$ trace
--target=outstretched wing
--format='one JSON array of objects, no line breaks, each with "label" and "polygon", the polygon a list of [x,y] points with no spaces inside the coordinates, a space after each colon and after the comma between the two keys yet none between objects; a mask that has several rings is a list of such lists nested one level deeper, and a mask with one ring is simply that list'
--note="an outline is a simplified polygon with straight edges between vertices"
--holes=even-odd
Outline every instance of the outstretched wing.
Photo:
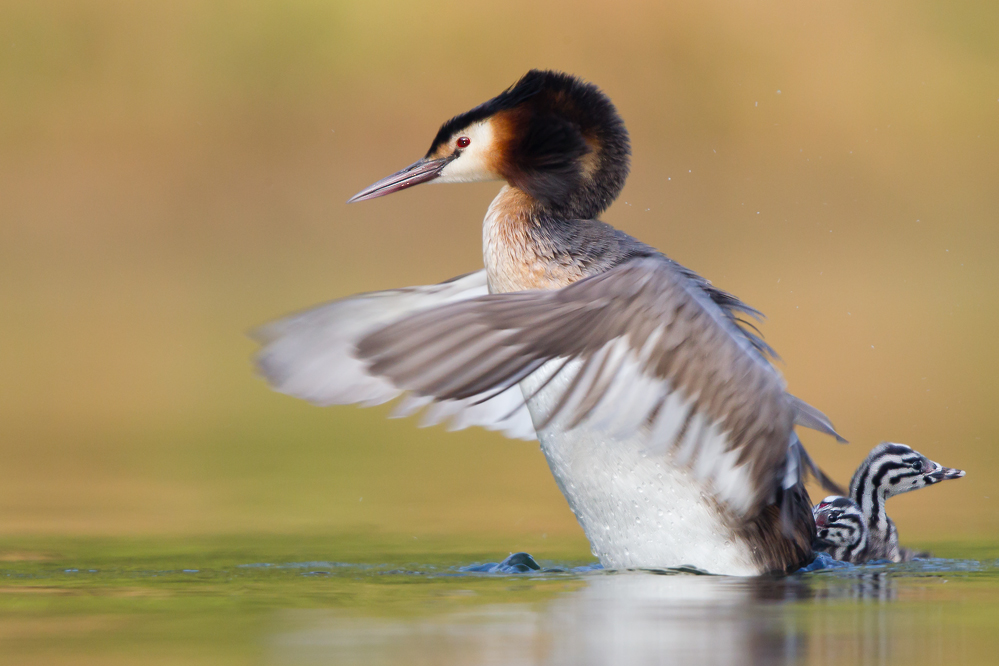
[{"label": "outstretched wing", "polygon": [[760,351],[709,295],[667,258],[639,258],[556,291],[520,292],[482,296],[414,313],[372,332],[358,342],[358,356],[367,362],[369,372],[396,387],[436,401],[463,401],[504,394],[529,377],[536,393],[558,391],[557,400],[545,400],[545,414],[534,413],[535,427],[569,429],[585,423],[618,435],[646,437],[651,454],[668,454],[712,488],[717,499],[739,515],[752,515],[774,500],[784,478],[792,427],[800,410],[784,390],[784,382]]},{"label": "outstretched wing", "polygon": [[[403,390],[387,378],[370,373],[366,363],[356,355],[356,343],[369,333],[410,314],[488,294],[485,271],[479,271],[441,284],[357,295],[299,313],[263,326],[250,335],[263,345],[256,359],[259,371],[277,391],[323,405],[359,403],[368,406],[387,402],[402,394]],[[427,405],[423,425],[446,422],[451,429],[479,426],[500,431],[512,438],[534,439],[536,434],[519,387],[513,386],[489,396],[468,395],[461,399],[449,399],[430,404],[431,400],[409,396],[397,407],[396,415],[406,416]]]}]

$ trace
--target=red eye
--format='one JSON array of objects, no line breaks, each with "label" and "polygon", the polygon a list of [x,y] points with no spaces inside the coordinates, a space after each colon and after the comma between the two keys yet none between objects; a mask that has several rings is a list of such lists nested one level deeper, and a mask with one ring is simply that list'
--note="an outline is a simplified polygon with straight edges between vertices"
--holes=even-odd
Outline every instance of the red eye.
[{"label": "red eye", "polygon": [[467,148],[470,144],[470,139],[467,137],[459,137],[456,142],[456,145],[460,148]]}]

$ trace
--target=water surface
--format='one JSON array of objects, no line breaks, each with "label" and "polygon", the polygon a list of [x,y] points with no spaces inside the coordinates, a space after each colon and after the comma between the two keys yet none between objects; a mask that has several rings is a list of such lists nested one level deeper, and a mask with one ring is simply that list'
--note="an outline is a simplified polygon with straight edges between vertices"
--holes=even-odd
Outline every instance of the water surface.
[{"label": "water surface", "polygon": [[[620,572],[596,570],[589,559],[538,560],[542,570],[505,574],[467,571],[468,566],[485,562],[484,554],[435,547],[374,544],[351,536],[329,546],[330,559],[292,559],[292,553],[317,554],[317,547],[298,548],[287,538],[215,544],[187,544],[77,541],[67,544],[25,544],[35,549],[16,551],[7,543],[0,571],[0,644],[6,657],[36,663],[439,664],[880,664],[993,663],[999,645],[999,570],[992,545],[938,547],[942,555],[969,554],[910,563],[826,570],[780,578],[743,579],[670,572]],[[371,561],[341,561],[335,553],[355,555],[367,548]]]}]

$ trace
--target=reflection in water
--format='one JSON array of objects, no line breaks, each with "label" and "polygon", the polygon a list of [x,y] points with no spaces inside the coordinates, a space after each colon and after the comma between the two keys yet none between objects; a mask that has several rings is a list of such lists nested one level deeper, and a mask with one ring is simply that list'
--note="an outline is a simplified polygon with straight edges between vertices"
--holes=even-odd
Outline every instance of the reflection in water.
[{"label": "reflection in water", "polygon": [[636,664],[674,663],[730,664],[747,663],[792,664],[803,652],[804,634],[794,625],[793,617],[782,614],[779,606],[768,602],[796,596],[798,586],[776,581],[747,581],[686,575],[660,576],[634,573],[597,578],[580,593],[560,599],[547,608],[544,619],[553,641],[549,659],[541,663],[570,664],[606,664],[624,658]]},{"label": "reflection in water", "polygon": [[[885,570],[858,569],[779,579],[743,579],[688,575],[663,575],[635,572],[585,575],[586,586],[545,603],[492,605],[417,619],[356,618],[323,611],[296,611],[283,616],[283,628],[271,643],[274,664],[501,664],[505,665],[622,664],[759,664],[834,663],[845,659],[853,663],[883,663],[889,655],[885,603],[897,598],[896,580]],[[835,608],[845,603],[856,611],[844,634],[835,617],[823,618],[829,634],[816,636],[808,609]]]},{"label": "reflection in water", "polygon": [[837,577],[838,584],[815,589],[813,599],[853,600],[894,601],[897,597],[897,586],[894,578],[886,571],[857,570],[853,572],[840,573]]}]

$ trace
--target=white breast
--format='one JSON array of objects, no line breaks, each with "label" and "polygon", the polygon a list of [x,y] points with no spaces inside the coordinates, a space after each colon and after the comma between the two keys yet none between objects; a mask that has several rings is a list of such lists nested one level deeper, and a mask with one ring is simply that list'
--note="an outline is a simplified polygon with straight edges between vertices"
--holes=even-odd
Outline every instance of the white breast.
[{"label": "white breast", "polygon": [[[685,469],[673,463],[669,453],[650,451],[642,437],[621,438],[588,426],[585,422],[567,431],[560,417],[538,434],[541,446],[557,483],[591,543],[593,553],[607,568],[667,568],[689,565],[712,573],[734,575],[757,575],[763,572],[753,562],[748,546],[732,534],[700,482]],[[574,374],[570,366],[535,395],[539,388],[561,362],[553,361],[520,383],[534,422],[540,425],[556,403]]]}]

